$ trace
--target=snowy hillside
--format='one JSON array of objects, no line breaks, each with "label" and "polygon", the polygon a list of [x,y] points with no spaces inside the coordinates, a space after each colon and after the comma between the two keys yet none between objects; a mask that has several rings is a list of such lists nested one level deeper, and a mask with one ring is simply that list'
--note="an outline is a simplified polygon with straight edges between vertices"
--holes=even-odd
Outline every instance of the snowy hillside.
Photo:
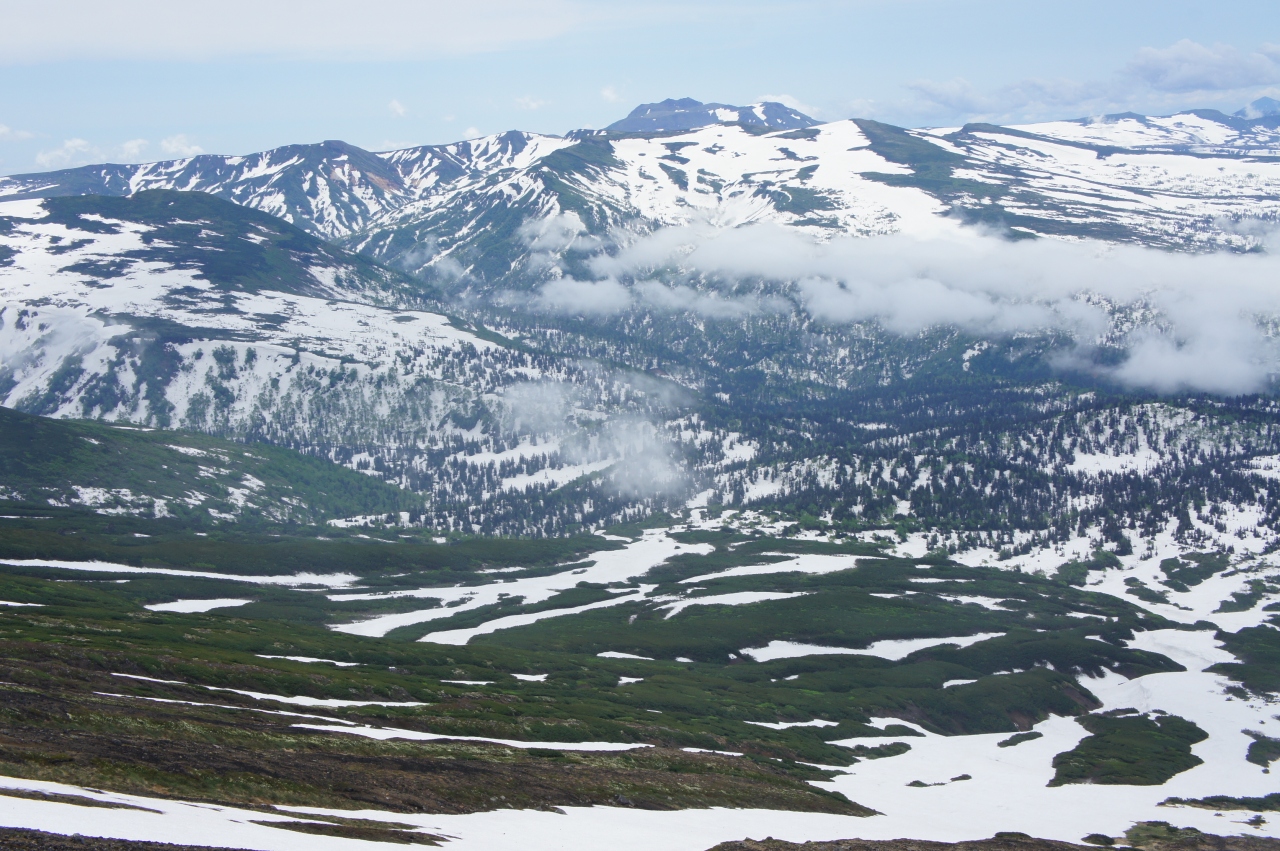
[{"label": "snowy hillside", "polygon": [[[610,413],[643,408],[644,392],[619,390],[612,372],[559,361],[515,346],[503,338],[422,308],[396,274],[332,247],[274,218],[196,193],[144,192],[129,198],[78,197],[0,203],[0,404],[29,413],[175,427],[296,447],[434,497],[442,518],[456,502],[479,528],[504,510],[510,524],[556,522],[556,509],[530,520],[520,507],[528,496],[607,468],[652,440],[624,423],[616,434],[608,429]],[[571,442],[579,418],[596,432],[588,446]],[[550,430],[566,436],[560,443],[545,440]],[[551,390],[536,390],[539,381],[556,381]],[[509,493],[513,503],[487,510]],[[605,499],[598,510],[617,510]]]},{"label": "snowy hillside", "polygon": [[291,146],[248,156],[206,156],[135,166],[99,166],[0,179],[0,197],[18,198],[86,193],[125,194],[153,187],[201,191],[261,210],[409,272],[425,271],[449,287],[486,289],[540,274],[547,254],[590,253],[598,237],[626,241],[629,234],[694,219],[722,226],[769,220],[822,237],[838,233],[932,232],[968,223],[1053,235],[1094,237],[1184,247],[1250,244],[1240,223],[1272,221],[1280,211],[1280,171],[1274,158],[1280,145],[1280,117],[1248,118],[1201,110],[1155,119],[1132,114],[1004,128],[987,125],[910,131],[862,119],[818,124],[775,103],[738,108],[672,101],[644,106],[606,131],[576,131],[562,138],[515,131],[463,142],[373,154],[340,142]]}]

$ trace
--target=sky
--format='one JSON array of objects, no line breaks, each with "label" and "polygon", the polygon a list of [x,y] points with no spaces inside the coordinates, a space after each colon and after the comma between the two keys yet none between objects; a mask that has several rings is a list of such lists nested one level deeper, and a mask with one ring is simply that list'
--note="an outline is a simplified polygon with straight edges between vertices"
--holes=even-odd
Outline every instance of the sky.
[{"label": "sky", "polygon": [[1005,124],[1133,111],[1160,115],[1197,107],[1233,111],[1262,95],[1280,96],[1280,3],[1252,0],[1212,3],[1177,0],[1020,0],[861,0],[797,2],[506,0],[466,3],[431,0],[223,0],[200,3],[178,0],[0,0],[0,174],[43,171],[97,162],[140,162],[206,153],[241,154],[288,144],[340,139],[374,151],[447,142],[512,129],[558,134],[577,128],[605,126],[644,102],[680,97],[734,104],[776,99],[826,121],[861,116],[906,126],[949,126],[980,119]]}]

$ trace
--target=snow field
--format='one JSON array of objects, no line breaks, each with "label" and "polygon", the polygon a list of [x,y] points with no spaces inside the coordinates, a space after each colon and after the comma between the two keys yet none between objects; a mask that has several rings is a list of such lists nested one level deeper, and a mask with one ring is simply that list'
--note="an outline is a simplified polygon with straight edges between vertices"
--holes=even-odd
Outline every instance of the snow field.
[{"label": "snow field", "polygon": [[155,604],[143,606],[148,610],[160,612],[195,613],[201,613],[223,608],[238,607],[255,601],[248,599],[221,598],[219,599],[191,600],[180,600],[168,603]]},{"label": "snow field", "polygon": [[320,663],[331,664],[340,667],[356,667],[362,663],[348,662],[342,662],[326,659],[312,657],[298,656],[280,656],[257,654],[259,658],[274,659],[282,659],[292,661],[307,663]]},{"label": "snow field", "polygon": [[258,700],[305,706],[324,707],[385,706],[418,707],[430,705],[423,702],[404,701],[352,700],[277,695],[230,688],[188,683],[179,681],[157,679],[144,676],[119,673],[114,673],[113,676],[125,679],[171,685],[180,685],[192,688],[201,688],[211,691],[225,692],[238,694]]},{"label": "snow field", "polygon": [[333,725],[295,724],[296,728],[354,735],[378,740],[439,741],[446,740],[491,743],[516,748],[530,748],[577,751],[624,751],[652,747],[648,744],[639,743],[573,742],[568,743],[514,740],[480,737],[429,733],[412,730],[354,725],[340,726]]},{"label": "snow field", "polygon": [[[501,579],[479,586],[457,586],[450,588],[430,588],[386,594],[354,594],[330,595],[334,600],[370,600],[401,596],[433,598],[444,604],[439,607],[382,616],[362,621],[334,626],[336,630],[358,635],[380,636],[395,628],[427,622],[498,602],[505,597],[522,597],[525,605],[540,603],[583,582],[608,585],[617,582],[629,582],[673,555],[682,552],[710,553],[713,549],[710,545],[682,545],[667,537],[664,530],[646,530],[641,538],[622,549],[597,552],[586,557],[595,564],[547,576]],[[476,631],[459,631],[453,636],[435,633],[447,639],[444,643],[465,643]],[[638,598],[632,589],[622,589],[627,595],[592,606],[612,605]],[[569,610],[550,610],[546,612],[510,616],[518,618],[554,617]],[[646,595],[651,588],[639,587],[634,589]],[[427,640],[440,641],[430,635]]]},{"label": "snow field", "polygon": [[948,644],[964,647],[993,638],[1000,637],[1005,633],[982,633],[975,635],[958,637],[885,640],[874,642],[864,649],[852,649],[774,640],[762,648],[747,648],[739,651],[742,655],[749,656],[758,662],[762,662],[813,655],[843,654],[848,655],[867,655],[897,661],[921,649]]},{"label": "snow field", "polygon": [[97,561],[77,561],[34,559],[2,559],[0,564],[21,567],[34,567],[117,574],[146,574],[219,579],[255,584],[276,585],[292,587],[307,586],[322,586],[333,589],[348,587],[359,578],[353,574],[316,574],[304,573],[275,576],[253,576],[163,568],[151,568]]}]

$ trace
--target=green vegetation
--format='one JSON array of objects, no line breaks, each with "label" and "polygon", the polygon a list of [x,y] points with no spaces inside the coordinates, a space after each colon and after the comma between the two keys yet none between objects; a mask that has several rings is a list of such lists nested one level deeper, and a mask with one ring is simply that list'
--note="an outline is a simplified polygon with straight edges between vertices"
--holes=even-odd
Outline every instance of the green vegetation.
[{"label": "green vegetation", "polygon": [[1239,659],[1239,662],[1219,663],[1209,667],[1209,671],[1222,674],[1240,683],[1248,691],[1263,695],[1280,693],[1280,630],[1268,625],[1240,629],[1236,633],[1218,632],[1216,636],[1226,650]]},{"label": "green vegetation", "polygon": [[688,187],[688,180],[687,173],[683,170],[661,162],[658,164],[661,169],[674,184],[682,191],[687,191]]},{"label": "green vegetation", "polygon": [[1128,845],[1135,848],[1154,848],[1186,846],[1195,847],[1200,845],[1202,840],[1209,839],[1202,832],[1194,828],[1179,828],[1163,821],[1138,822],[1126,831],[1124,837]]},{"label": "green vegetation", "polygon": [[1229,565],[1229,557],[1224,553],[1188,553],[1180,558],[1167,558],[1161,561],[1160,569],[1168,577],[1163,584],[1177,591],[1185,592],[1191,587],[1199,584],[1213,575],[1226,570]]},{"label": "green vegetation", "polygon": [[[367,640],[323,629],[324,625],[433,605],[423,597],[379,596],[365,600],[336,600],[312,591],[234,581],[236,576],[296,573],[352,573],[357,591],[385,592],[492,581],[477,569],[523,567],[508,577],[574,570],[588,552],[620,546],[596,536],[532,541],[462,539],[443,545],[390,535],[318,539],[311,529],[269,533],[224,527],[196,535],[171,520],[108,517],[65,509],[0,522],[0,557],[99,560],[223,575],[203,577],[74,573],[46,567],[8,568],[1,576],[0,599],[41,604],[42,608],[2,610],[0,617],[51,623],[56,610],[68,607],[58,623],[103,622],[88,633],[98,651],[122,654],[115,670],[262,692],[344,697],[352,693],[404,694],[433,704],[425,713],[388,710],[396,721],[434,732],[551,741],[608,740],[742,752],[760,759],[837,765],[902,751],[906,743],[866,749],[837,747],[828,742],[865,735],[917,735],[906,726],[868,727],[871,715],[909,719],[941,733],[1017,731],[1053,714],[1079,714],[1097,705],[1075,682],[1073,672],[1177,670],[1170,660],[1086,637],[1131,635],[1131,630],[1163,626],[1163,621],[1115,599],[1072,589],[1034,575],[886,557],[876,545],[751,538],[730,533],[676,533],[685,543],[713,543],[710,555],[680,554],[644,577],[662,592],[685,593],[683,578],[736,567],[771,564],[791,552],[848,557],[854,568],[821,575],[788,573],[704,579],[690,597],[763,590],[799,595],[748,606],[694,606],[669,619],[653,602],[634,602],[491,634],[458,649],[404,642],[429,631],[475,625],[492,616],[572,607],[609,598],[614,589],[583,583],[531,607],[518,597],[394,633],[385,640]],[[969,647],[934,647],[896,662],[869,656],[818,656],[754,663],[737,651],[771,639],[760,626],[802,639],[855,647],[886,636],[1004,634]],[[175,599],[250,598],[254,603],[201,616],[146,614],[137,607]],[[305,656],[369,664],[339,670],[248,658],[243,653]],[[747,723],[815,719],[835,720],[836,726],[771,730]],[[996,608],[958,604],[937,596],[962,591],[1004,601]],[[205,661],[175,670],[165,658],[178,646]],[[654,661],[596,658],[603,649],[654,657]],[[479,691],[440,684],[448,679],[493,681]],[[920,564],[943,581],[919,589]],[[507,673],[547,674],[541,683],[520,682]],[[1066,613],[1083,609],[1105,615],[1085,622]],[[942,689],[951,679],[977,679],[971,685]],[[64,641],[61,633],[39,639],[47,647]],[[24,641],[37,639],[31,628],[18,626]],[[619,687],[620,676],[641,680]]]},{"label": "green vegetation", "polygon": [[[273,620],[144,612],[131,603],[115,583],[55,582],[6,574],[0,577],[0,599],[39,605],[0,609],[0,676],[4,680],[0,719],[9,733],[0,748],[0,773],[236,804],[272,802],[344,807],[366,805],[413,811],[459,812],[505,806],[607,803],[622,797],[644,807],[755,805],[854,813],[863,811],[840,798],[806,786],[788,765],[841,755],[806,732],[775,731],[738,723],[707,724],[704,713],[647,714],[631,708],[615,687],[619,662],[369,640]],[[306,709],[346,721],[457,735],[568,742],[586,740],[650,742],[659,746],[635,751],[592,753],[528,751],[487,744],[385,742],[298,729],[299,718],[255,711],[277,705],[226,688],[268,694],[390,701],[423,701],[426,705]],[[348,668],[261,658],[259,654],[307,656],[360,663]],[[685,753],[678,747],[747,751],[756,760]],[[547,682],[520,682],[506,671],[547,672]],[[450,685],[450,679],[495,681],[493,686]],[[185,683],[177,685],[113,676],[121,673]],[[813,770],[800,766],[795,773],[808,778]]]},{"label": "green vegetation", "polygon": [[1261,733],[1246,730],[1245,732],[1254,740],[1249,747],[1246,758],[1248,762],[1267,768],[1273,762],[1280,759],[1280,739],[1269,737]]},{"label": "green vegetation", "polygon": [[857,745],[850,749],[856,758],[877,759],[901,755],[911,750],[910,744],[903,742],[893,742],[875,746]]},{"label": "green vegetation", "polygon": [[1199,799],[1169,798],[1161,804],[1165,805],[1178,805],[1225,811],[1236,810],[1245,810],[1257,812],[1271,812],[1280,811],[1280,792],[1269,794],[1263,797],[1248,797],[1210,796]]},{"label": "green vegetation", "polygon": [[1019,733],[1009,737],[997,743],[997,746],[1003,748],[1012,747],[1025,742],[1035,740],[1043,737],[1043,733],[1036,731]]},{"label": "green vegetation", "polygon": [[1126,577],[1124,581],[1126,588],[1126,593],[1148,603],[1169,604],[1168,592],[1154,590],[1135,577]]},{"label": "green vegetation", "polygon": [[1081,717],[1076,720],[1092,734],[1081,741],[1073,750],[1057,755],[1053,762],[1056,773],[1049,785],[1056,786],[1072,783],[1090,783],[1120,785],[1160,785],[1175,775],[1201,764],[1202,760],[1191,753],[1191,745],[1207,738],[1207,734],[1193,723],[1177,716],[1167,715],[1124,715],[1108,713]]},{"label": "green vegetation", "polygon": [[1224,600],[1215,611],[1220,612],[1235,612],[1252,610],[1268,593],[1278,590],[1276,586],[1268,583],[1264,580],[1251,580],[1247,585],[1247,590],[1233,592],[1229,600]]},{"label": "green vegetation", "polygon": [[184,431],[146,430],[87,421],[48,419],[0,407],[0,477],[8,498],[49,505],[89,504],[110,516],[173,517],[175,523],[203,528],[219,525],[219,516],[233,517],[245,525],[314,523],[340,517],[420,510],[421,498],[333,463],[283,448],[262,444],[249,445]]},{"label": "green vegetation", "polygon": [[1092,571],[1101,571],[1111,568],[1117,568],[1121,566],[1119,558],[1113,553],[1098,548],[1086,561],[1075,560],[1065,563],[1058,568],[1055,574],[1055,578],[1070,585],[1081,587],[1086,586],[1088,573]]},{"label": "green vegetation", "polygon": [[0,844],[9,851],[233,851],[223,848],[132,841],[74,835],[70,836],[20,828],[0,828]]}]

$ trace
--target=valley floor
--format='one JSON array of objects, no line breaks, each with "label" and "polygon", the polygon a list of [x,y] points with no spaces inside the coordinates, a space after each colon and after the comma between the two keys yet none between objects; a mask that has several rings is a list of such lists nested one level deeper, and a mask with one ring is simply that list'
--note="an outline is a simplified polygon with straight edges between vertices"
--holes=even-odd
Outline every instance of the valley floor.
[{"label": "valley floor", "polygon": [[[1210,629],[1163,628],[1136,633],[1128,647],[1162,654],[1187,669],[1127,678],[1111,671],[1079,680],[1102,704],[1097,711],[1125,710],[1181,716],[1208,733],[1191,751],[1203,762],[1158,785],[1047,785],[1055,778],[1054,756],[1073,749],[1089,733],[1073,718],[1050,714],[1011,746],[1008,732],[944,736],[898,718],[872,718],[872,726],[903,725],[915,729],[910,751],[885,759],[863,759],[829,779],[810,782],[879,812],[869,817],[760,809],[646,810],[622,798],[613,806],[506,809],[452,815],[279,806],[250,809],[109,792],[62,783],[0,777],[0,825],[55,833],[272,851],[329,851],[383,847],[387,842],[436,841],[460,851],[545,851],[609,846],[614,851],[701,851],[724,841],[768,836],[795,842],[844,839],[966,841],[1011,831],[1074,844],[1090,833],[1119,838],[1137,822],[1162,821],[1212,834],[1280,838],[1280,821],[1244,811],[1163,805],[1169,798],[1264,797],[1278,788],[1267,768],[1243,760],[1252,740],[1246,732],[1280,728],[1280,704],[1244,692],[1208,667],[1235,660]],[[706,558],[714,547],[690,542],[672,530],[649,530],[621,549],[596,554],[589,566],[548,576],[420,592],[457,601],[454,608],[396,614],[342,627],[345,632],[373,634],[498,602],[497,589],[524,594],[526,604],[539,602],[582,581],[632,583],[624,597],[634,602],[654,591],[635,580],[679,552]],[[1218,575],[1158,608],[1184,623],[1226,617],[1219,625],[1229,632],[1266,622],[1259,605],[1245,612],[1213,614],[1213,605],[1254,574],[1245,573],[1233,582]],[[740,581],[797,572],[821,575],[855,565],[853,557],[810,554],[781,563],[735,566],[715,576]],[[541,616],[569,622],[591,604],[526,615],[488,615],[475,625],[442,634],[446,644],[464,645],[477,636],[534,624]],[[1159,560],[1137,561],[1132,566],[1100,573],[1092,588],[1128,602],[1121,577],[1150,573]],[[699,608],[754,603],[799,595],[755,592],[756,598],[705,597]],[[343,720],[342,725],[313,725],[334,733],[396,738],[394,729],[361,728]],[[668,598],[666,622],[699,597]],[[853,747],[880,743],[865,735],[829,744]],[[696,515],[681,531],[713,528]],[[611,652],[604,657],[643,660],[639,654]],[[601,742],[590,746],[601,750],[635,748]],[[684,584],[705,585],[710,575],[696,575]],[[573,750],[574,743],[531,743]],[[902,739],[900,727],[878,741]],[[976,596],[964,602],[994,607]],[[441,738],[435,735],[402,733],[411,738]]]}]

